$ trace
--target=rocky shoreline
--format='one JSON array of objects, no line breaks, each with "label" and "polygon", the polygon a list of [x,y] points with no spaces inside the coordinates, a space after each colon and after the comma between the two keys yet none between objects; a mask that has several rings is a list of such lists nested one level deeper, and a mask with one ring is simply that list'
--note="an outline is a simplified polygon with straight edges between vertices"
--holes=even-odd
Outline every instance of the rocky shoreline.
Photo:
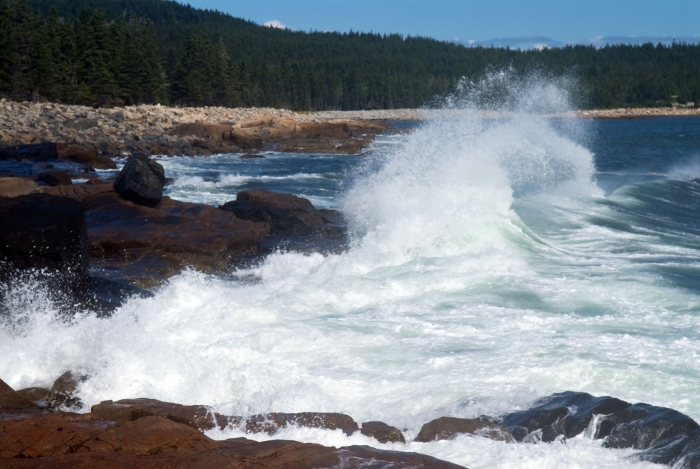
[{"label": "rocky shoreline", "polygon": [[[88,147],[105,157],[165,155],[206,155],[231,152],[253,152],[264,150],[299,152],[360,153],[372,141],[375,135],[387,130],[386,123],[405,121],[419,121],[434,117],[445,118],[461,111],[410,109],[359,111],[330,111],[307,113],[297,113],[289,110],[266,108],[223,108],[219,107],[183,108],[148,105],[120,108],[98,108],[50,103],[11,102],[3,99],[0,103],[0,146],[60,142]],[[667,108],[637,108],[581,111],[548,116],[556,118],[614,119],[671,116],[700,116],[700,109],[682,106]],[[484,115],[489,118],[504,117],[502,112],[484,111]]]},{"label": "rocky shoreline", "polygon": [[[272,413],[243,416],[223,415],[203,405],[184,405],[143,398],[104,401],[91,407],[87,414],[77,391],[92,376],[67,371],[48,388],[29,388],[16,391],[0,379],[0,462],[3,468],[86,468],[90,467],[139,468],[283,467],[288,468],[418,468],[453,469],[461,466],[418,453],[398,451],[396,444],[406,444],[407,438],[403,431],[379,420],[359,424],[349,415],[328,412]],[[644,404],[632,404],[610,396],[596,397],[582,392],[563,392],[542,398],[526,409],[499,416],[483,416],[472,419],[444,416],[425,423],[412,442],[425,443],[465,436],[495,440],[505,445],[560,443],[581,435],[594,440],[601,440],[604,448],[634,448],[631,459],[684,468],[697,467],[700,462],[700,425],[685,415],[671,409]],[[330,447],[284,440],[253,441],[244,437],[216,441],[205,434],[210,431],[233,432],[250,436],[263,433],[273,437],[280,430],[290,426],[338,431],[350,436],[358,432],[378,444],[393,443],[392,450],[363,446]]]}]

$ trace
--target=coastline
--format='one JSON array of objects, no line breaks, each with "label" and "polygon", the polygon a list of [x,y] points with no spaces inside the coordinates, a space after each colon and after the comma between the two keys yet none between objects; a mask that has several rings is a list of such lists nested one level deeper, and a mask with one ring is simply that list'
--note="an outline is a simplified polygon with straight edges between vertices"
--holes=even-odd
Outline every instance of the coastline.
[{"label": "coastline", "polygon": [[[273,108],[228,108],[216,107],[186,108],[146,105],[121,108],[98,108],[50,103],[11,102],[4,99],[0,101],[0,146],[22,145],[46,142],[62,142],[93,147],[101,156],[112,157],[162,155],[208,155],[218,153],[269,150],[299,152],[359,153],[372,141],[374,135],[385,130],[384,123],[422,121],[432,118],[447,118],[463,111],[408,109],[361,111],[328,111],[307,113]],[[620,119],[672,116],[700,116],[700,109],[676,106],[672,108],[634,108],[602,110],[588,110],[546,115],[551,118]],[[501,118],[510,114],[496,111],[483,111],[484,118]]]}]

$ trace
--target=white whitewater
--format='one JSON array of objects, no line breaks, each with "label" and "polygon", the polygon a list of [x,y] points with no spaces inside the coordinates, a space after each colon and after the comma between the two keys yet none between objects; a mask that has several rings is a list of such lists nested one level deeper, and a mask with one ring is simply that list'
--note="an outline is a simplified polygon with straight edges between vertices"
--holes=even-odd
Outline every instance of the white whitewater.
[{"label": "white whitewater", "polygon": [[[623,247],[646,242],[644,235],[622,234],[589,222],[589,217],[610,215],[594,202],[603,196],[593,180],[594,156],[584,147],[586,128],[581,123],[547,120],[538,114],[569,109],[568,97],[561,87],[540,79],[513,85],[507,73],[466,89],[453,104],[459,117],[428,122],[394,146],[378,149],[352,181],[341,202],[354,234],[353,247],[345,254],[330,256],[277,253],[233,281],[186,271],[158,289],[153,299],[132,299],[107,320],[84,313],[68,323],[56,319],[56,309],[36,285],[28,284],[10,294],[16,314],[0,332],[0,377],[16,388],[48,384],[66,369],[87,369],[93,376],[79,390],[88,406],[104,399],[147,397],[187,404],[208,404],[220,411],[238,415],[271,411],[330,411],[347,413],[358,421],[381,420],[405,430],[408,437],[415,436],[423,423],[442,415],[473,417],[519,409],[552,392],[574,390],[673,407],[694,417],[700,417],[698,336],[679,332],[693,329],[698,297],[656,281],[654,276],[635,267],[636,252],[626,252]],[[608,468],[653,466],[626,460],[631,451],[608,450],[582,436],[564,444],[510,445],[467,435],[450,441],[383,445],[360,435],[348,437],[339,432],[291,428],[273,436],[332,445],[362,444],[429,454],[473,468]],[[475,110],[494,83],[503,85],[508,109],[519,111],[508,119],[488,120]],[[226,438],[242,435],[233,430],[211,436]]]}]

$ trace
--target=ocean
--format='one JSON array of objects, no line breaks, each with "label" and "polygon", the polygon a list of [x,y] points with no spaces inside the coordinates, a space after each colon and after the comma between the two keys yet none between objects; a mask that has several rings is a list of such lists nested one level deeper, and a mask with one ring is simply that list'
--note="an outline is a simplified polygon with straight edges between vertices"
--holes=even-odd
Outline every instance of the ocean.
[{"label": "ocean", "polygon": [[[132,298],[108,319],[77,310],[70,321],[62,320],[40,284],[16,285],[8,297],[16,312],[0,328],[0,377],[13,387],[47,386],[65,370],[86,370],[93,376],[78,389],[88,407],[105,399],[147,397],[186,404],[205,404],[224,414],[247,415],[265,412],[327,411],[348,413],[357,421],[380,420],[402,429],[410,441],[425,423],[440,416],[475,417],[524,409],[540,397],[569,389],[669,407],[700,420],[700,128],[700,117],[594,121],[546,117],[540,112],[543,100],[558,111],[569,105],[564,90],[548,85],[517,91],[516,112],[500,119],[488,118],[462,101],[455,115],[404,126],[408,131],[382,136],[362,156],[271,153],[241,160],[240,155],[158,158],[173,179],[165,194],[182,201],[222,204],[244,189],[263,188],[308,197],[316,207],[341,209],[348,220],[351,243],[346,253],[330,255],[276,251],[258,264],[227,277],[185,271],[154,291],[154,298]],[[361,435],[346,436],[340,431],[288,428],[274,435],[244,435],[253,439],[283,438],[330,445],[367,444],[378,448],[425,453],[472,468],[581,468],[658,467],[629,459],[635,451],[606,449],[581,435],[562,443],[511,444],[470,436],[430,443],[382,444]],[[244,436],[238,429],[208,432],[215,439]]]}]

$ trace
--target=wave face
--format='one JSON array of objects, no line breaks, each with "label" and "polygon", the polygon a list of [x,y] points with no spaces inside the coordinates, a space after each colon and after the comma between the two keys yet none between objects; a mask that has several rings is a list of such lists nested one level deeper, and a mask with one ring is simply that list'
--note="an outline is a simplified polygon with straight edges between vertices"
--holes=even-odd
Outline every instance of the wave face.
[{"label": "wave face", "polygon": [[[383,420],[415,436],[423,423],[442,415],[470,417],[519,409],[552,392],[574,390],[667,406],[700,418],[700,399],[695,392],[700,382],[698,314],[700,226],[696,220],[700,184],[686,180],[643,181],[625,185],[606,195],[596,182],[597,159],[585,144],[594,137],[590,125],[579,121],[546,119],[542,114],[569,110],[569,98],[562,86],[542,79],[515,81],[507,74],[495,74],[482,83],[469,84],[446,104],[452,115],[431,120],[389,145],[379,145],[364,162],[334,176],[302,178],[297,167],[287,173],[311,193],[328,194],[328,179],[343,179],[345,187],[339,197],[325,195],[328,206],[340,206],[348,216],[354,236],[350,251],[329,256],[276,252],[259,265],[229,280],[186,271],[157,290],[154,299],[131,299],[110,318],[100,319],[86,311],[65,323],[43,287],[27,282],[10,293],[16,313],[0,331],[1,377],[15,388],[48,384],[65,370],[86,369],[93,375],[78,391],[88,406],[104,399],[148,397],[188,404],[207,404],[229,413],[329,411],[350,413],[357,421]],[[361,436],[346,437],[338,432],[292,428],[274,436],[334,445],[361,444],[426,453],[470,467],[652,467],[626,459],[632,452],[603,449],[598,442],[576,437],[567,444],[509,445],[470,436],[442,442],[385,446]],[[199,171],[210,159],[177,160],[181,188],[198,187],[239,181],[214,174],[208,183]],[[307,174],[331,174],[328,158],[308,164]],[[488,98],[502,114],[496,119],[475,110]],[[234,430],[213,437],[241,436]],[[486,92],[498,89],[497,99]]]}]

